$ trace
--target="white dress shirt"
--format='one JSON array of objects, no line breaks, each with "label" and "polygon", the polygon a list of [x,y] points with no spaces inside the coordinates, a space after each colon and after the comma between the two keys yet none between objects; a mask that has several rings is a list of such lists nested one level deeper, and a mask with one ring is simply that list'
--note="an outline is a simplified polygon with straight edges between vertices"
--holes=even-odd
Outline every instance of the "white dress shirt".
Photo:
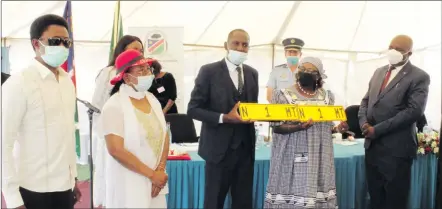
[{"label": "white dress shirt", "polygon": [[[386,85],[387,86],[394,78],[398,73],[399,71],[403,69],[404,65],[406,65],[408,63],[408,59],[407,62],[406,61],[403,65],[395,67],[395,69],[391,71],[389,79]],[[389,65],[389,69],[391,66],[392,65]]]},{"label": "white dress shirt", "polygon": [[[225,62],[226,62],[229,73],[230,76],[237,90],[238,88],[238,73],[236,69],[238,67],[242,68],[240,69],[243,82],[244,84],[244,76],[243,69],[243,65],[241,64],[238,66],[232,63],[226,58],[225,57]],[[221,114],[219,119],[219,123],[223,123],[223,115],[225,114]]]},{"label": "white dress shirt", "polygon": [[[77,174],[76,165],[75,138],[75,117],[76,95],[74,86],[68,74],[63,69],[59,68],[59,82],[52,72],[35,59],[25,70],[10,77],[2,87],[2,191],[8,208],[15,208],[24,204],[19,191],[19,186],[31,191],[43,193],[48,192],[65,191],[73,188]],[[17,140],[20,148],[18,163],[13,156],[13,147]]]}]

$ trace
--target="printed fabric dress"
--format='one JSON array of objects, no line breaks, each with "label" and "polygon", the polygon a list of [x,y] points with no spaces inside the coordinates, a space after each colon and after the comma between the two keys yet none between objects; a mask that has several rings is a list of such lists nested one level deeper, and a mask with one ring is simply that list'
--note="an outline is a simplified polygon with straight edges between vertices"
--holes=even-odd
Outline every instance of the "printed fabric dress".
[{"label": "printed fabric dress", "polygon": [[[331,129],[332,131],[333,122],[317,122],[308,129],[285,135],[281,134],[273,133],[273,140],[268,183],[265,197],[264,208],[322,208],[324,209],[337,208],[333,146]],[[273,93],[272,103],[276,104],[321,105],[334,105],[334,97],[332,93],[320,88],[314,98],[307,98],[303,96],[294,88],[289,89],[275,90]],[[296,124],[296,122],[275,122],[271,124],[274,127],[286,123]]]}]

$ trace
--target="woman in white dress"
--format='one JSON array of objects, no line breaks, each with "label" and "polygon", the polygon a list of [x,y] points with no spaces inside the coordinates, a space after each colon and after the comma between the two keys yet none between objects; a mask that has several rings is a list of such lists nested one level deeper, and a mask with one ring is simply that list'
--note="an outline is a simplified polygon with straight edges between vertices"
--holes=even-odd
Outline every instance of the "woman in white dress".
[{"label": "woman in white dress", "polygon": [[[144,50],[142,42],[138,37],[130,35],[124,35],[118,42],[115,47],[114,53],[107,67],[103,68],[98,74],[95,80],[96,84],[91,103],[96,107],[101,110],[110,96],[110,92],[113,86],[110,84],[110,80],[116,75],[115,60],[121,53],[129,49],[139,50],[142,54]],[[104,140],[104,136],[100,129],[101,125],[100,114],[94,114],[93,119],[94,123],[93,132],[93,157],[95,168],[93,185],[94,189],[93,198],[95,206],[104,205],[105,198],[104,193],[105,189],[104,174],[104,167],[105,163],[104,158],[106,151]]]},{"label": "woman in white dress", "polygon": [[102,130],[105,136],[108,153],[105,168],[105,180],[106,184],[104,205],[108,208],[167,208],[166,195],[168,191],[167,182],[168,177],[165,171],[169,147],[169,143],[165,119],[162,110],[161,105],[155,97],[146,90],[151,86],[154,76],[148,64],[154,60],[144,58],[140,52],[135,50],[127,50],[119,55],[116,60],[117,75],[110,82],[114,86],[111,92],[111,96],[105,104],[102,111]]}]

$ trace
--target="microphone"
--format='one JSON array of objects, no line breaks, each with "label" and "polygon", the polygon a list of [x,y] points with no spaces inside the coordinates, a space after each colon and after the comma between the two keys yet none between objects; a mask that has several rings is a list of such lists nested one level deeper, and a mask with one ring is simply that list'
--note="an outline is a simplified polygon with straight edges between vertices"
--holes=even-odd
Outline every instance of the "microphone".
[{"label": "microphone", "polygon": [[101,113],[101,111],[97,108],[88,102],[80,99],[78,98],[77,97],[77,101],[81,102],[83,104],[93,112],[97,113]]}]

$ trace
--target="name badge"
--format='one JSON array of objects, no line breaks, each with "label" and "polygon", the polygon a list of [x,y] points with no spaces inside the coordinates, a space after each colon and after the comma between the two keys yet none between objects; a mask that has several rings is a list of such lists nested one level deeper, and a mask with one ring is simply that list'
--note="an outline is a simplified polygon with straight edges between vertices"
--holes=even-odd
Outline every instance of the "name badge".
[{"label": "name badge", "polygon": [[295,163],[303,163],[308,161],[308,157],[306,152],[305,154],[295,154]]},{"label": "name badge", "polygon": [[165,91],[165,88],[162,86],[157,89],[158,93],[161,93]]}]

